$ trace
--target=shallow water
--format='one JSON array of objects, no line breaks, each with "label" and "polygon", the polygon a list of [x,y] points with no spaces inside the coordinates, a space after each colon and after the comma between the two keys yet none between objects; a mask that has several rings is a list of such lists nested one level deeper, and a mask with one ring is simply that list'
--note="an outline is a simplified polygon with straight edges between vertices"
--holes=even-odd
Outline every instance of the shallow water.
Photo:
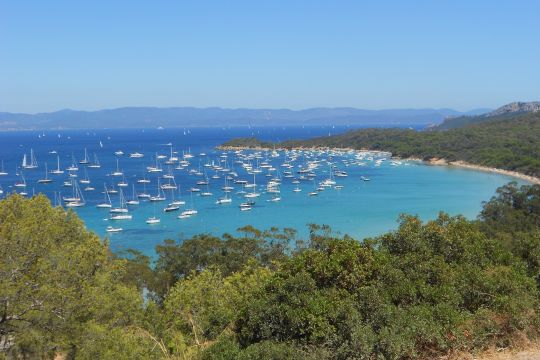
[{"label": "shallow water", "polygon": [[[346,130],[345,128],[306,127],[302,128],[256,128],[129,130],[20,132],[0,133],[0,159],[9,175],[0,177],[0,184],[6,194],[16,189],[12,186],[20,177],[15,175],[24,154],[34,150],[40,168],[32,170],[23,170],[29,195],[42,191],[54,200],[54,193],[71,194],[71,188],[61,186],[69,175],[48,175],[55,181],[50,184],[36,184],[37,179],[44,177],[44,163],[47,162],[49,171],[56,168],[56,155],[49,152],[57,151],[64,169],[72,163],[72,155],[77,161],[82,160],[85,146],[91,161],[95,152],[101,164],[101,169],[86,169],[94,191],[83,192],[87,206],[74,209],[85,222],[88,228],[105,237],[107,227],[110,223],[108,209],[98,209],[94,206],[104,199],[103,190],[105,182],[109,188],[122,179],[108,176],[116,167],[115,151],[121,150],[126,154],[119,157],[119,166],[124,171],[129,187],[124,188],[127,199],[132,197],[132,183],[136,183],[136,192],[142,192],[143,186],[135,182],[155,160],[155,153],[169,155],[170,147],[163,144],[171,143],[181,158],[183,151],[193,154],[190,167],[185,170],[173,170],[176,182],[181,188],[181,197],[186,203],[181,210],[192,206],[198,210],[198,214],[188,219],[178,219],[178,212],[164,213],[163,209],[169,201],[156,203],[144,202],[131,208],[132,221],[116,221],[114,225],[123,227],[123,232],[109,234],[111,245],[114,250],[134,248],[151,255],[156,244],[167,238],[182,239],[205,231],[219,235],[249,224],[264,230],[272,226],[296,228],[300,237],[306,237],[308,223],[329,224],[334,230],[360,238],[374,236],[395,228],[400,213],[418,214],[424,220],[435,218],[440,210],[474,219],[480,210],[483,202],[490,199],[496,188],[514,179],[507,176],[464,169],[425,165],[417,162],[404,162],[395,166],[388,159],[378,166],[374,160],[355,160],[355,154],[336,155],[329,159],[327,154],[319,154],[320,165],[315,171],[315,181],[303,181],[298,185],[303,192],[295,193],[291,178],[282,178],[280,202],[268,202],[272,195],[264,193],[267,170],[256,176],[258,191],[262,193],[251,211],[240,211],[238,205],[245,200],[239,192],[242,186],[233,184],[232,204],[216,205],[215,200],[223,195],[220,188],[224,185],[224,174],[203,165],[213,162],[220,163],[222,152],[215,150],[215,146],[233,137],[254,135],[265,140],[280,140],[328,135]],[[312,197],[307,195],[314,190],[314,184],[328,178],[331,164],[347,172],[348,176],[334,179],[344,187],[340,190],[329,188]],[[206,171],[208,178],[218,172],[220,179],[210,179],[209,191],[214,192],[212,197],[202,197],[195,193],[191,196],[187,189],[196,186],[206,191],[206,186],[197,186],[196,182],[205,178],[189,173],[189,169]],[[253,177],[238,164],[233,165],[234,153],[228,152],[227,166],[238,173],[238,178],[253,182]],[[157,192],[157,178],[167,172],[167,165],[161,164],[165,172],[145,174],[152,181],[147,186],[147,192],[153,195]],[[284,152],[278,156],[267,160],[283,175]],[[291,170],[297,178],[297,171],[311,155],[298,155]],[[144,221],[154,214],[161,219],[161,224],[149,225]],[[128,153],[137,151],[143,154],[143,158],[129,158]],[[265,161],[267,155],[263,153],[261,159],[252,159],[253,165]],[[79,164],[78,179],[85,178],[83,166]],[[118,201],[118,195],[111,195],[114,206]],[[362,181],[361,176],[367,177],[372,181]]]}]

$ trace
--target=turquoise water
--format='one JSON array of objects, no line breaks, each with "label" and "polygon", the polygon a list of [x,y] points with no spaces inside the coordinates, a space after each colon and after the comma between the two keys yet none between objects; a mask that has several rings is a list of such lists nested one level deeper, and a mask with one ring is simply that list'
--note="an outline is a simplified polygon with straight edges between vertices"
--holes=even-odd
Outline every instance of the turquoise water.
[{"label": "turquoise water", "polygon": [[[299,138],[328,134],[329,128],[291,129],[245,129],[137,130],[88,132],[8,133],[0,134],[0,159],[9,175],[0,177],[0,184],[6,193],[15,190],[13,184],[19,179],[14,173],[24,154],[33,148],[40,168],[23,172],[27,182],[27,193],[44,192],[53,199],[55,191],[70,194],[70,188],[61,187],[68,174],[50,176],[55,182],[45,185],[36,183],[37,179],[44,177],[44,162],[48,163],[49,170],[56,168],[56,154],[49,154],[53,150],[57,151],[63,169],[72,163],[72,155],[78,160],[82,159],[85,146],[91,156],[96,153],[102,165],[102,169],[86,169],[95,191],[84,192],[86,206],[74,209],[85,222],[87,227],[102,236],[108,236],[113,250],[133,248],[152,255],[155,245],[166,239],[184,239],[203,232],[220,235],[226,232],[234,233],[237,228],[249,224],[264,230],[272,226],[296,228],[301,238],[307,235],[307,223],[328,224],[335,231],[361,239],[365,237],[374,236],[396,228],[398,216],[402,213],[415,214],[426,220],[435,218],[439,211],[463,215],[472,219],[476,217],[484,201],[489,200],[494,194],[496,188],[515,179],[502,175],[456,168],[426,165],[411,161],[392,165],[389,159],[377,165],[377,156],[372,160],[357,160],[353,153],[335,154],[298,154],[290,170],[281,166],[286,160],[283,152],[274,158],[262,152],[261,158],[249,161],[254,167],[266,161],[277,170],[270,172],[273,177],[281,177],[281,202],[270,202],[272,194],[265,193],[268,171],[264,167],[262,173],[256,175],[257,191],[261,193],[251,211],[240,211],[239,204],[244,201],[241,184],[229,184],[235,188],[230,194],[233,200],[231,204],[217,205],[215,200],[221,196],[225,173],[203,165],[213,163],[228,167],[238,175],[233,179],[253,182],[253,176],[242,167],[238,156],[231,152],[225,155],[213,147],[232,137],[250,135],[255,131],[263,139]],[[199,214],[185,219],[178,219],[179,212],[164,213],[163,209],[169,201],[155,203],[144,201],[129,209],[134,219],[126,221],[115,221],[113,225],[123,227],[123,232],[107,234],[105,230],[110,224],[108,209],[99,209],[94,206],[103,199],[103,182],[110,188],[122,179],[106,175],[117,167],[114,151],[121,150],[126,154],[118,157],[120,168],[124,171],[129,187],[124,188],[127,197],[132,198],[132,184],[136,184],[136,191],[141,192],[143,187],[134,180],[142,177],[145,167],[155,163],[155,153],[169,155],[169,141],[180,158],[183,151],[191,153],[190,165],[182,170],[171,169],[181,190],[180,198],[186,202],[179,211],[193,206]],[[319,167],[314,170],[315,181],[302,180],[298,186],[302,191],[294,192],[293,178],[283,177],[288,170],[297,178],[302,176],[296,172],[311,160],[319,160]],[[308,196],[319,182],[328,178],[332,164],[338,170],[347,171],[348,177],[335,177],[337,184],[344,187],[340,190],[328,187],[317,196]],[[164,173],[145,173],[152,183],[147,185],[147,192],[153,195],[157,192],[157,178],[168,172],[167,166],[160,161]],[[195,171],[206,172],[210,183],[208,187],[196,185],[197,181],[204,180],[204,176],[196,176]],[[203,191],[211,191],[214,196],[202,197],[199,192],[191,194],[188,189],[196,186]],[[154,214],[161,219],[161,224],[149,225],[144,221]],[[143,153],[144,158],[129,158],[128,154],[135,151]],[[77,180],[85,177],[81,164]],[[113,206],[118,203],[118,195],[112,195]],[[217,173],[220,179],[211,179]],[[365,176],[371,181],[361,181]],[[243,152],[248,156],[254,152]],[[344,129],[330,129],[336,132]]]}]

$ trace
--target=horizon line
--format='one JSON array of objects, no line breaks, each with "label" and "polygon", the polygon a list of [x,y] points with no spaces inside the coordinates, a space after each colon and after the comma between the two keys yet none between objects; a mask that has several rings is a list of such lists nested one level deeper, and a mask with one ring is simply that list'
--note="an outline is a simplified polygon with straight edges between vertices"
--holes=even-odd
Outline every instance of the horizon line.
[{"label": "horizon line", "polygon": [[[55,113],[64,111],[83,112],[92,112],[107,111],[123,109],[134,109],[138,108],[157,109],[187,109],[208,110],[212,109],[229,110],[243,110],[278,111],[282,110],[296,112],[318,109],[346,109],[370,111],[414,110],[451,110],[461,113],[465,113],[478,110],[493,110],[497,108],[485,106],[480,106],[464,110],[460,110],[450,107],[400,107],[378,108],[369,108],[349,106],[316,106],[300,108],[274,107],[235,107],[213,106],[196,106],[184,105],[166,106],[144,105],[125,105],[127,106],[107,107],[90,110],[86,109],[63,108],[55,110],[30,112],[2,110],[0,113],[34,115]],[[518,102],[523,103],[532,102],[534,101],[513,101],[500,106]]]}]

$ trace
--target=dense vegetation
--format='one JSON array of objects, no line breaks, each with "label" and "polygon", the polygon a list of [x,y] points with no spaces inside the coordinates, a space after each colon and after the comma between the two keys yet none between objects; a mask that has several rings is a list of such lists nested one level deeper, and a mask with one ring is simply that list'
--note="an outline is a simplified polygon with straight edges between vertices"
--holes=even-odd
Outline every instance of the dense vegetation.
[{"label": "dense vegetation", "polygon": [[156,248],[157,258],[154,265],[147,256],[132,250],[114,256],[108,252],[108,246],[89,232],[72,212],[52,207],[43,195],[26,200],[16,194],[0,202],[0,358],[53,358],[56,354],[71,359],[391,359],[432,358],[455,351],[476,351],[492,345],[505,347],[524,337],[535,338],[540,327],[539,305],[540,243],[540,186],[518,186],[509,183],[487,202],[477,222],[442,214],[435,220],[424,223],[412,216],[401,216],[398,230],[361,242],[346,236],[335,236],[328,226],[311,225],[309,239],[300,239],[293,229],[260,231],[249,226],[240,229],[237,236],[200,235],[182,242],[168,240]]},{"label": "dense vegetation", "polygon": [[524,112],[520,112],[516,113],[515,112],[511,113],[501,114],[489,116],[485,115],[469,116],[465,116],[453,117],[445,119],[442,123],[436,126],[431,127],[430,130],[447,130],[472,125],[478,124],[486,122],[499,121],[516,117],[516,116],[524,114]]},{"label": "dense vegetation", "polygon": [[227,142],[221,146],[225,148],[229,146],[235,148],[270,148],[277,145],[269,142],[262,141],[254,137],[248,137],[244,138],[237,138]]},{"label": "dense vegetation", "polygon": [[[449,161],[464,161],[479,165],[515,171],[534,176],[540,177],[540,112],[516,116],[509,119],[487,122],[444,131],[425,131],[421,132],[404,129],[365,129],[352,131],[339,135],[296,141],[289,141],[271,145],[285,148],[302,147],[331,147],[378,150],[382,150],[390,152],[395,156],[407,158],[412,157],[424,159],[443,158]],[[258,143],[253,139],[236,139],[224,144],[226,146],[248,147],[252,144],[261,147],[270,147],[264,143]]]},{"label": "dense vegetation", "polygon": [[468,116],[450,117],[446,119],[438,125],[431,128],[435,130],[446,130],[484,122],[496,121],[510,118],[522,114],[538,112],[540,111],[540,102],[514,102],[505,105],[491,112],[474,116]]}]

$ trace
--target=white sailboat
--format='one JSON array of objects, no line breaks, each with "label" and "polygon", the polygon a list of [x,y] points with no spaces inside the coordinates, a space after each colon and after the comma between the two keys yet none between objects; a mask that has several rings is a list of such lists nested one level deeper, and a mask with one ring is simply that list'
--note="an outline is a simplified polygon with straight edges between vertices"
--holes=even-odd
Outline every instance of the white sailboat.
[{"label": "white sailboat", "polygon": [[110,219],[113,220],[130,220],[132,219],[132,215],[128,213],[128,209],[126,208],[126,204],[124,199],[123,196],[122,190],[120,190],[121,203],[120,207],[111,209],[110,211],[111,215]]},{"label": "white sailboat", "polygon": [[219,205],[223,204],[232,203],[232,198],[229,198],[227,194],[228,193],[225,193],[225,197],[221,198],[216,201],[216,204],[221,204]]},{"label": "white sailboat", "polygon": [[49,179],[48,176],[47,163],[45,163],[45,178],[39,179],[36,181],[39,183],[47,184],[52,182],[52,179]]},{"label": "white sailboat", "polygon": [[187,153],[183,153],[183,158],[186,159],[190,159],[194,157],[191,153],[190,148],[188,148],[188,152]]},{"label": "white sailboat", "polygon": [[17,188],[26,188],[27,184],[23,174],[22,171],[19,174],[20,179],[13,185]]},{"label": "white sailboat", "polygon": [[146,221],[147,224],[156,224],[160,223],[160,219],[154,216],[153,217],[149,217]]},{"label": "white sailboat", "polygon": [[147,171],[150,173],[158,172],[162,172],[163,171],[159,163],[159,156],[156,152],[156,155],[155,166],[149,166],[147,167]]},{"label": "white sailboat", "polygon": [[111,172],[111,176],[117,176],[115,177],[122,176],[124,175],[122,171],[120,171],[119,166],[119,160],[117,157],[116,162],[116,169],[112,174]]},{"label": "white sailboat", "polygon": [[186,204],[184,203],[186,202],[180,199],[180,195],[181,191],[179,187],[178,192],[178,197],[176,200],[173,196],[173,201],[168,205],[173,205],[178,206]]},{"label": "white sailboat", "polygon": [[78,162],[80,163],[78,164],[89,164],[90,162],[88,158],[87,151],[86,147],[84,150],[84,158]]},{"label": "white sailboat", "polygon": [[170,146],[170,156],[167,162],[165,163],[169,164],[173,164],[179,160],[178,157],[174,155],[172,143]]},{"label": "white sailboat", "polygon": [[313,179],[314,189],[314,191],[308,193],[309,196],[316,196],[320,193],[317,191],[316,190],[315,183],[315,179]]},{"label": "white sailboat", "polygon": [[[169,212],[178,211],[180,208],[180,204],[176,203],[178,202],[173,201],[172,203],[168,204],[168,205],[165,209],[164,207],[164,212]],[[171,199],[174,199],[174,190],[171,190]]]},{"label": "white sailboat", "polygon": [[146,184],[151,182],[150,180],[146,178],[146,175],[144,171],[143,172],[143,177],[142,179],[138,179],[137,182],[138,183]]},{"label": "white sailboat", "polygon": [[272,194],[272,198],[271,199],[267,199],[268,202],[277,202],[281,201],[280,191],[279,188],[272,188],[273,190],[274,191],[270,192]]},{"label": "white sailboat", "polygon": [[135,190],[135,186],[136,185],[132,184],[132,198],[125,203],[128,205],[139,205],[140,201],[139,203],[138,197]]},{"label": "white sailboat", "polygon": [[158,184],[157,189],[158,191],[156,196],[152,196],[148,199],[151,201],[163,201],[167,199],[162,191],[160,184],[160,180],[158,178]]},{"label": "white sailboat", "polygon": [[146,220],[146,223],[152,225],[152,224],[156,224],[160,223],[160,219],[156,217],[156,206],[154,203],[154,215]]},{"label": "white sailboat", "polygon": [[98,208],[112,208],[112,205],[108,190],[107,189],[106,184],[104,184],[104,195],[105,197],[104,202],[99,203],[95,206]]},{"label": "white sailboat", "polygon": [[[229,191],[224,191],[225,196],[220,198],[216,201],[216,204],[220,205],[223,204],[227,204],[232,203],[232,197],[231,199],[228,195]],[[225,189],[227,186],[227,177],[225,177]]]},{"label": "white sailboat", "polygon": [[252,185],[253,191],[250,193],[248,193],[243,196],[246,198],[256,198],[260,196],[260,193],[257,193],[256,190],[256,175],[254,172],[253,176],[254,178],[253,187]]},{"label": "white sailboat", "polygon": [[222,190],[226,193],[230,192],[235,189],[233,188],[235,187],[230,186],[228,182],[229,178],[230,177],[226,176],[224,178],[224,187],[223,185]]},{"label": "white sailboat", "polygon": [[84,172],[85,174],[84,179],[80,179],[79,182],[82,184],[90,184],[90,178],[89,180],[88,174],[86,168],[84,168]]},{"label": "white sailboat", "polygon": [[122,175],[123,177],[122,181],[117,184],[118,187],[127,187],[129,185],[126,179],[125,175]]},{"label": "white sailboat", "polygon": [[28,164],[27,160],[26,153],[24,154],[23,159],[22,167],[25,169],[36,169],[38,166],[37,162],[33,149],[31,149],[30,154],[30,161]]},{"label": "white sailboat", "polygon": [[117,207],[112,208],[108,211],[111,213],[119,214],[122,213],[129,213],[122,189],[120,189],[119,192],[119,206]]},{"label": "white sailboat", "polygon": [[199,212],[193,208],[193,193],[191,193],[191,208],[184,211],[177,217],[180,219],[182,219],[190,217],[197,214]]},{"label": "white sailboat", "polygon": [[68,207],[81,207],[85,205],[85,201],[82,192],[81,192],[78,184],[76,181],[72,179],[72,197],[63,198],[66,203],[65,206]]},{"label": "white sailboat", "polygon": [[197,214],[198,212],[198,211],[193,209],[189,209],[184,211],[177,217],[180,219],[188,218],[192,216]]},{"label": "white sailboat", "polygon": [[3,160],[1,161],[0,176],[5,176],[9,174],[4,170],[4,162]]},{"label": "white sailboat", "polygon": [[152,196],[146,192],[146,183],[143,183],[143,191],[142,193],[138,193],[137,196],[139,198],[148,199]]},{"label": "white sailboat", "polygon": [[207,182],[206,187],[206,191],[200,193],[200,196],[206,197],[211,196],[213,196],[213,194],[214,193],[210,192],[209,185]]},{"label": "white sailboat", "polygon": [[95,152],[94,155],[94,159],[93,163],[92,163],[87,166],[89,168],[101,168],[101,166],[100,164],[97,156]]},{"label": "white sailboat", "polygon": [[176,190],[177,188],[176,181],[175,183],[174,175],[172,178],[168,178],[169,180],[167,184],[165,184],[161,185],[161,189],[166,190]]},{"label": "white sailboat", "polygon": [[77,165],[76,166],[76,161],[74,156],[72,153],[72,164],[66,169],[71,172],[74,171],[78,171],[79,169]]},{"label": "white sailboat", "polygon": [[114,187],[114,184],[112,184],[111,188],[110,188],[107,190],[109,194],[118,194],[118,189],[117,191]]},{"label": "white sailboat", "polygon": [[50,174],[63,174],[64,172],[65,171],[61,170],[60,165],[60,159],[58,154],[57,156],[57,168],[53,170],[51,170]]},{"label": "white sailboat", "polygon": [[240,210],[243,211],[247,211],[251,210],[253,206],[256,203],[252,202],[245,202],[240,204]]}]

